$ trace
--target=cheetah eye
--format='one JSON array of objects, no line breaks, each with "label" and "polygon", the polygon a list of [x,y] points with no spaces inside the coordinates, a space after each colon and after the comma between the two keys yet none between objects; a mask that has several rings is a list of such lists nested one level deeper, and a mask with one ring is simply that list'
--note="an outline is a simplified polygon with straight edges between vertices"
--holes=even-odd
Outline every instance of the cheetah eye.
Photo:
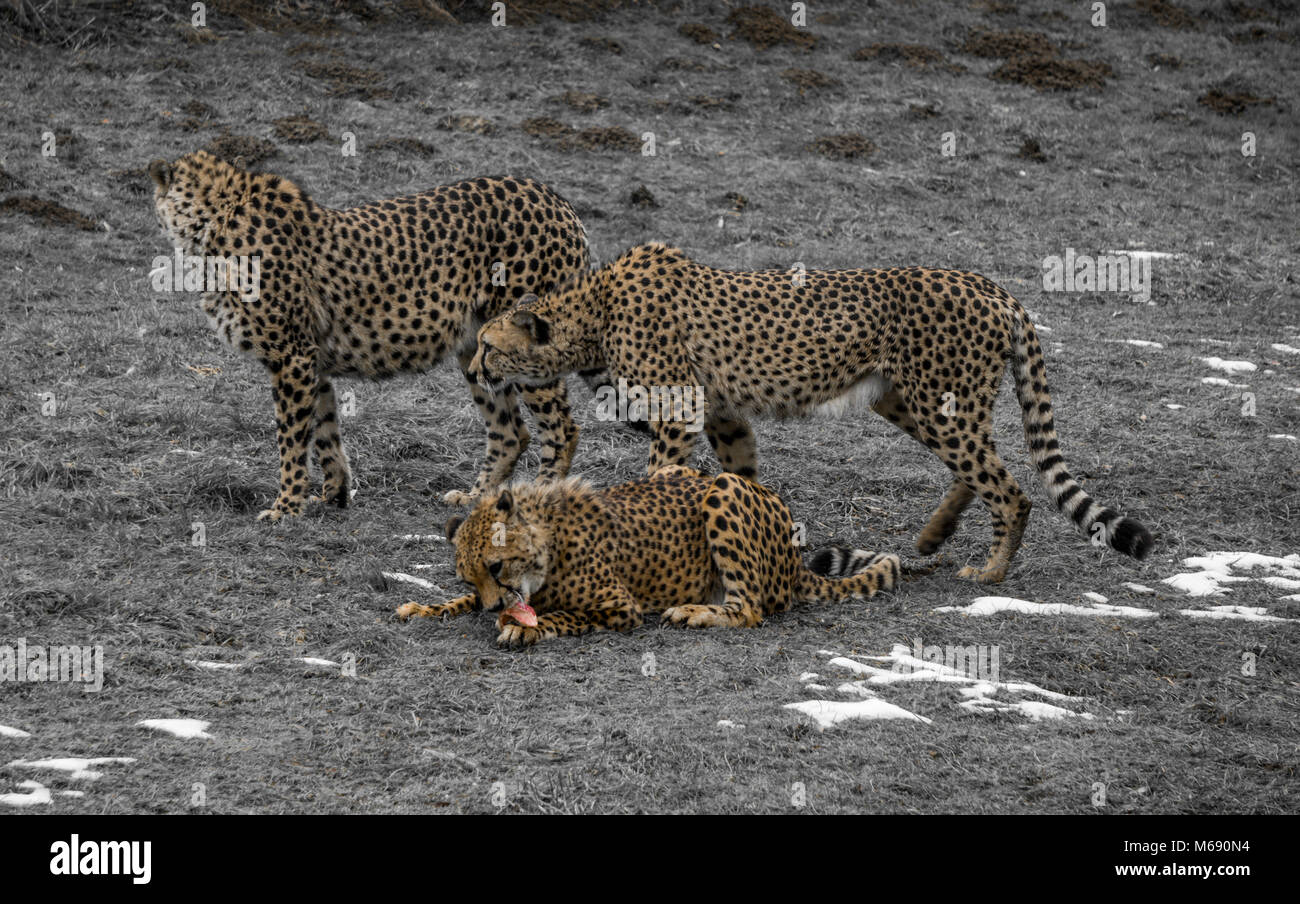
[{"label": "cheetah eye", "polygon": [[499,577],[501,570],[503,564],[499,561],[488,564],[488,572],[494,579]]}]

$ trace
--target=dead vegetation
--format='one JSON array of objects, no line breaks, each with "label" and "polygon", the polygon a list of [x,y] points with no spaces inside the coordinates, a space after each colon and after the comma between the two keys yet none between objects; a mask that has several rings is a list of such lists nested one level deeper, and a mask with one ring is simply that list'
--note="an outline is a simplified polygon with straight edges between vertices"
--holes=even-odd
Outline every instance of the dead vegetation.
[{"label": "dead vegetation", "polygon": [[844,133],[818,137],[807,145],[807,149],[813,152],[833,159],[848,160],[864,158],[873,154],[879,149],[869,140],[859,133]]},{"label": "dead vegetation", "polygon": [[536,117],[523,121],[518,127],[527,134],[553,141],[558,149],[566,151],[598,151],[607,150],[631,152],[641,150],[642,142],[635,134],[620,126],[594,127],[579,130],[551,117]]},{"label": "dead vegetation", "polygon": [[766,6],[742,6],[732,10],[726,20],[734,29],[729,37],[734,40],[738,38],[747,41],[758,50],[765,50],[782,45],[788,45],[805,50],[811,50],[817,45],[817,37],[804,28],[794,26],[785,16]]},{"label": "dead vegetation", "polygon": [[385,76],[381,72],[371,69],[349,65],[339,61],[327,62],[308,60],[298,62],[297,68],[310,78],[323,81],[327,84],[327,95],[335,97],[351,97],[365,100],[388,99],[393,96],[392,90],[383,84]]},{"label": "dead vegetation", "polygon": [[1220,88],[1212,88],[1198,98],[1198,103],[1212,110],[1222,116],[1237,116],[1255,107],[1273,105],[1276,97],[1260,97],[1247,91],[1236,91]]},{"label": "dead vegetation", "polygon": [[33,196],[16,196],[7,198],[0,204],[0,213],[7,215],[23,214],[31,217],[44,226],[67,226],[87,231],[97,230],[97,223],[86,215],[52,201]]},{"label": "dead vegetation", "polygon": [[1114,77],[1114,72],[1107,63],[1081,60],[1058,59],[1040,56],[1036,57],[1014,57],[990,74],[993,79],[1029,86],[1039,91],[1070,91],[1088,87],[1100,90],[1105,86],[1106,79]]},{"label": "dead vegetation", "polygon": [[304,114],[283,117],[273,121],[273,134],[282,141],[291,143],[302,144],[325,140],[330,137],[329,130],[321,123]]},{"label": "dead vegetation", "polygon": [[206,146],[207,151],[222,160],[248,168],[255,167],[262,162],[276,156],[280,153],[278,146],[266,139],[224,131]]},{"label": "dead vegetation", "polygon": [[781,77],[795,85],[798,89],[802,96],[807,90],[835,87],[841,85],[839,81],[817,70],[797,68],[787,68],[781,72]]}]

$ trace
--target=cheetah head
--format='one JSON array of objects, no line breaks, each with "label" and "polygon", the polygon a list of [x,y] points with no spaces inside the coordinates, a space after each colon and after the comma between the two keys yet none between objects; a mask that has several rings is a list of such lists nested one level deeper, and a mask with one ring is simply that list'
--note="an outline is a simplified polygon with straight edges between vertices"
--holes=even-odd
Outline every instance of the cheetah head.
[{"label": "cheetah head", "polygon": [[188,253],[203,253],[204,238],[209,225],[220,212],[223,202],[233,197],[232,185],[247,174],[204,151],[198,151],[178,158],[173,164],[158,158],[149,164],[148,171],[154,186],[154,207],[157,220],[164,233],[176,247]]},{"label": "cheetah head", "polygon": [[505,312],[482,326],[477,335],[477,349],[469,369],[469,376],[485,389],[495,392],[507,384],[526,386],[545,386],[571,371],[596,367],[598,342],[594,330],[594,318],[589,310],[589,283],[585,280],[540,299],[532,294],[523,297],[515,308]]},{"label": "cheetah head", "polygon": [[522,609],[530,613],[529,600],[545,583],[550,563],[550,533],[544,524],[532,522],[519,508],[510,489],[502,489],[476,506],[467,519],[454,517],[446,524],[446,536],[456,549],[456,569],[458,577],[474,587],[484,608],[490,612],[518,613]]}]

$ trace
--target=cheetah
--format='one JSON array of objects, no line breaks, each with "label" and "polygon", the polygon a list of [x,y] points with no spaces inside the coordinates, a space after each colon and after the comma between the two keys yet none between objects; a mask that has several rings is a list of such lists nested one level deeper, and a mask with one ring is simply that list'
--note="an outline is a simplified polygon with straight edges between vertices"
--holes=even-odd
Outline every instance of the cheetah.
[{"label": "cheetah", "polygon": [[[1056,505],[1088,538],[1141,560],[1154,542],[1146,527],[1094,501],[1068,472],[1058,443],[1042,350],[1026,310],[1002,288],[976,273],[922,268],[733,272],[698,264],[677,249],[651,243],[631,249],[615,261],[540,299],[533,294],[482,327],[469,374],[483,386],[547,384],[573,368],[606,367],[609,378],[647,389],[688,386],[702,387],[706,411],[695,411],[724,470],[757,480],[755,441],[745,416],[835,415],[853,407],[869,407],[934,452],[953,474],[949,490],[916,541],[920,553],[931,554],[954,533],[963,510],[977,495],[991,512],[994,538],[984,565],[961,568],[958,576],[985,583],[1001,583],[1022,539],[1032,504],[999,460],[993,441],[993,406],[1007,361],[1011,360],[1027,444],[1037,471]],[[697,437],[675,410],[648,417],[653,435],[648,471],[688,462]]]},{"label": "cheetah", "polygon": [[467,519],[452,517],[445,534],[454,545],[457,576],[474,587],[471,593],[437,606],[408,603],[396,609],[399,618],[457,615],[480,609],[497,613],[498,645],[527,647],[541,640],[602,630],[628,631],[642,624],[645,613],[659,612],[664,623],[694,627],[756,627],[767,617],[801,603],[862,601],[894,588],[902,571],[899,556],[853,551],[854,567],[838,569],[849,577],[830,580],[803,567],[790,510],[774,492],[736,474],[706,476],[683,466],[670,466],[638,481],[599,491],[577,477],[553,483],[514,484],[480,500]]},{"label": "cheetah", "polygon": [[[476,328],[529,292],[545,292],[590,268],[585,231],[573,207],[548,187],[529,178],[476,178],[404,197],[338,210],[321,205],[290,180],[273,174],[249,172],[199,150],[170,163],[157,159],[149,165],[157,219],[179,253],[228,260],[244,255],[259,261],[257,290],[207,291],[201,304],[220,337],[236,349],[255,356],[269,371],[275,405],[280,471],[278,497],[258,518],[274,521],[302,513],[309,485],[308,450],[313,444],[324,479],[320,500],[346,508],[351,496],[351,469],[342,445],[333,379],[342,376],[378,379],[424,371],[454,352],[464,372],[473,356]],[[514,386],[486,390],[469,379],[471,392],[487,426],[487,451],[478,477],[469,491],[452,490],[443,498],[451,505],[467,504],[506,481],[529,441]],[[543,437],[539,477],[553,480],[566,476],[579,434],[571,416],[563,380],[521,389]]]}]

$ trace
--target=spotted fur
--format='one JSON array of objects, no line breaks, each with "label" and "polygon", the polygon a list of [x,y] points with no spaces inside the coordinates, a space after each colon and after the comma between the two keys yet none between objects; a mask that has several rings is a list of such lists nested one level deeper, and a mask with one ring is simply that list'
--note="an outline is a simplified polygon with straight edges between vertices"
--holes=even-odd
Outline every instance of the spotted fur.
[{"label": "spotted fur", "polygon": [[[774,270],[735,273],[698,264],[676,249],[654,244],[636,247],[605,267],[543,298],[530,296],[482,328],[470,372],[483,385],[541,385],[575,368],[608,368],[610,378],[645,387],[702,385],[708,403],[704,428],[724,469],[756,480],[755,442],[746,418],[753,415],[797,416],[867,405],[934,452],[954,474],[950,489],[916,542],[921,553],[933,553],[955,530],[962,511],[978,495],[992,514],[994,541],[983,567],[965,567],[959,574],[983,582],[1001,582],[1020,544],[1032,504],[1000,462],[993,441],[993,406],[1007,361],[1011,360],[1030,455],[1055,504],[1087,535],[1139,560],[1149,551],[1153,538],[1141,524],[1095,502],[1069,473],[1060,452],[1042,352],[1033,326],[1023,307],[1003,289],[976,273],[921,268],[794,272]],[[696,436],[675,420],[651,421],[654,437],[648,471],[689,462]]]},{"label": "spotted fur", "polygon": [[[398,617],[456,615],[482,608],[498,613],[498,644],[528,645],[543,639],[600,630],[627,631],[641,624],[646,613],[660,612],[663,622],[691,626],[755,627],[768,616],[801,603],[863,601],[896,585],[901,567],[897,555],[856,554],[871,561],[845,580],[830,580],[803,567],[789,510],[776,493],[731,473],[709,478],[685,467],[668,467],[646,479],[600,491],[575,478],[552,484],[516,484],[484,498],[464,521],[456,517],[446,525],[447,537],[455,544],[457,574],[474,588],[473,592],[442,605],[405,604],[397,610]],[[518,597],[526,598],[537,612],[537,627],[521,626],[503,612]]]},{"label": "spotted fur", "polygon": [[[307,448],[314,447],[324,475],[322,499],[346,507],[350,497],[351,471],[341,440],[332,378],[342,376],[377,378],[424,371],[453,352],[465,370],[472,358],[477,327],[529,292],[545,292],[589,268],[585,231],[572,207],[548,187],[527,178],[480,178],[435,188],[424,193],[338,210],[319,205],[290,180],[267,173],[248,173],[199,150],[170,164],[158,159],[151,164],[157,218],[175,245],[187,254],[260,256],[260,293],[254,299],[229,292],[206,292],[202,305],[222,340],[262,361],[271,377],[278,429],[281,489],[273,505],[259,516],[273,520],[301,513],[309,485]],[[446,502],[465,505],[506,480],[529,441],[514,387],[485,390],[470,380],[471,391],[487,426],[487,452],[473,488],[448,492]],[[541,479],[554,480],[567,474],[578,436],[561,379],[523,389],[523,397],[542,431]]]}]

